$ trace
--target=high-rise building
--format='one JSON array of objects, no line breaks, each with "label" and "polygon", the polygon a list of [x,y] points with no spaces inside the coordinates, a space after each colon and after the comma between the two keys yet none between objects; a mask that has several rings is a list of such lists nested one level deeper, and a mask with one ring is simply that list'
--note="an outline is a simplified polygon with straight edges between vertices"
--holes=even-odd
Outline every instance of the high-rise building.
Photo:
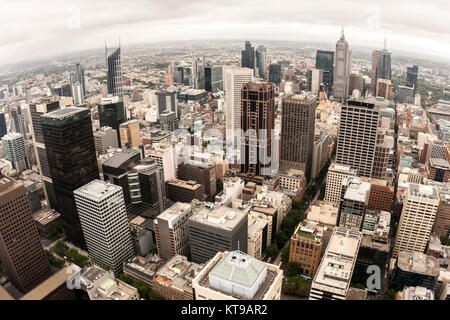
[{"label": "high-rise building", "polygon": [[50,266],[46,258],[32,214],[24,186],[20,183],[9,178],[0,176],[0,258],[2,265],[12,284],[23,293],[26,293],[48,278],[51,274]]},{"label": "high-rise building", "polygon": [[277,63],[275,63],[269,65],[269,81],[278,85],[281,83],[282,73],[281,68],[281,64]]},{"label": "high-rise building", "polygon": [[211,207],[211,204],[206,203],[195,203],[192,208],[193,212],[192,216],[188,219],[189,229],[190,249],[192,261],[199,263],[204,263],[215,256],[219,252],[229,250],[240,250],[247,253],[248,221],[248,216],[247,212],[222,206],[217,206]]},{"label": "high-rise building", "polygon": [[427,245],[435,220],[440,200],[435,188],[431,186],[410,183],[407,189],[403,203],[403,207],[393,249],[393,257],[397,257],[400,251],[414,251],[424,253]]},{"label": "high-rise building", "polygon": [[98,168],[90,114],[90,110],[86,108],[72,107],[71,107],[50,112],[41,116],[41,125],[49,168],[50,175],[56,198],[56,210],[61,213],[63,224],[68,240],[81,247],[85,248],[84,240],[79,219],[76,208],[73,191],[93,180],[99,178],[99,172]]},{"label": "high-rise building", "polygon": [[155,234],[159,257],[165,260],[169,259],[173,256],[177,255],[190,256],[190,252],[189,231],[188,220],[192,213],[191,205],[187,203],[176,202],[175,204],[160,214],[154,221]]},{"label": "high-rise building", "polygon": [[134,256],[134,250],[129,227],[128,222],[123,194],[121,187],[98,180],[95,180],[74,191],[74,195],[77,209],[89,256],[95,263],[109,267],[117,277],[122,273],[123,262]]},{"label": "high-rise building", "polygon": [[244,68],[248,68],[254,70],[255,68],[255,51],[254,47],[251,46],[251,42],[249,41],[245,41],[245,48],[241,53],[241,66]]},{"label": "high-rise building", "polygon": [[354,91],[354,90],[358,90],[362,95],[364,89],[365,83],[363,76],[361,73],[352,73],[350,74],[349,83],[349,95],[352,95]]},{"label": "high-rise building", "polygon": [[268,169],[272,164],[272,137],[274,127],[275,107],[275,96],[274,85],[269,82],[249,82],[242,85],[241,129],[247,134],[241,140],[243,148],[241,146],[241,173],[256,176],[269,175]]},{"label": "high-rise building", "polygon": [[396,99],[399,103],[414,104],[415,97],[414,93],[414,89],[412,87],[404,86],[399,86],[401,85],[397,86],[395,97]]},{"label": "high-rise building", "polygon": [[102,98],[102,103],[98,107],[98,111],[99,117],[100,127],[104,127],[107,126],[113,128],[119,132],[120,124],[126,121],[126,113],[123,102],[119,100],[119,97],[113,97],[111,98]]},{"label": "high-rise building", "polygon": [[328,88],[328,92],[332,92],[334,76],[333,71],[334,73],[334,52],[332,51],[328,51],[318,50],[316,54],[316,63],[315,68],[323,71],[323,83],[326,84]]},{"label": "high-rise building", "polygon": [[195,294],[195,300],[280,300],[283,275],[283,271],[277,266],[256,259],[240,251],[226,251],[215,254],[212,258],[198,274],[192,282]]},{"label": "high-rise building", "polygon": [[108,94],[119,97],[120,100],[123,100],[123,81],[121,61],[121,48],[116,49],[113,53],[108,56],[108,50],[105,45],[105,54],[107,70],[107,80]]},{"label": "high-rise building", "polygon": [[235,135],[235,130],[241,130],[241,96],[242,84],[252,81],[253,75],[253,70],[246,68],[223,68],[224,76],[224,88],[226,96],[225,114],[226,118],[226,139],[233,143],[233,150],[237,148],[237,138]]},{"label": "high-rise building", "polygon": [[266,79],[267,77],[267,49],[262,45],[261,45],[257,47],[256,54],[256,76],[262,79]]},{"label": "high-rise building", "polygon": [[315,117],[317,105],[317,97],[310,94],[294,95],[283,98],[282,103],[283,116],[282,117],[281,136],[282,146],[280,156],[280,164],[282,172],[288,172],[292,170],[302,170],[308,181],[311,177],[312,162],[314,145]]},{"label": "high-rise building", "polygon": [[372,91],[374,94],[379,79],[391,80],[391,73],[392,75],[391,66],[391,52],[387,51],[386,47],[382,50],[377,50],[373,51],[372,58],[372,76],[371,81]]},{"label": "high-rise building", "polygon": [[343,227],[351,229],[361,230],[365,214],[370,192],[370,183],[362,181],[359,177],[351,177],[343,180],[343,185],[337,221],[339,227]]},{"label": "high-rise building", "polygon": [[178,178],[184,180],[193,180],[203,185],[205,189],[205,193],[210,197],[214,197],[216,194],[216,167],[214,164],[201,162],[202,161],[184,161],[178,165]]},{"label": "high-rise building", "polygon": [[323,82],[323,71],[319,69],[311,69],[307,71],[307,80],[308,80],[307,84],[307,88],[312,94],[317,95],[318,95],[320,88],[320,87]]},{"label": "high-rise building", "polygon": [[[70,82],[71,86],[72,86],[77,83],[81,86],[82,98],[86,97],[87,92],[86,91],[85,72],[83,66],[79,63],[78,62],[75,66],[74,71],[71,75],[70,78]],[[73,89],[72,91],[72,97],[73,95]]]},{"label": "high-rise building", "polygon": [[20,172],[30,167],[28,162],[27,155],[25,147],[25,143],[23,135],[19,133],[9,133],[1,138],[3,149],[3,153],[5,154],[5,158],[11,162],[14,169]]},{"label": "high-rise building", "polygon": [[212,93],[216,93],[220,91],[223,91],[223,81],[222,77],[223,73],[222,70],[222,66],[207,66],[204,68],[205,78],[205,90]]},{"label": "high-rise building", "polygon": [[377,132],[379,117],[379,108],[371,103],[353,101],[349,101],[348,104],[341,106],[341,117],[337,142],[336,162],[340,164],[350,165],[353,169],[357,169],[358,175],[365,177],[372,177],[374,162],[377,136]]},{"label": "high-rise building", "polygon": [[164,171],[164,181],[170,181],[176,178],[175,158],[173,146],[171,144],[161,143],[154,143],[151,149],[145,149],[145,156],[149,158],[154,159],[158,164],[158,165],[162,167]]},{"label": "high-rise building", "polygon": [[71,86],[73,100],[74,106],[79,106],[84,104],[84,98],[81,84],[78,81]]},{"label": "high-rise building", "polygon": [[337,208],[340,204],[341,196],[342,194],[343,182],[346,178],[355,177],[357,176],[357,170],[352,168],[348,165],[343,165],[335,163],[332,163],[329,168],[327,173],[325,194],[324,201],[325,203],[330,204]]},{"label": "high-rise building", "polygon": [[9,107],[9,113],[11,124],[11,130],[17,133],[18,133],[22,134],[24,138],[26,138],[28,133],[28,121],[27,116],[22,109],[21,105],[19,104],[15,104]]},{"label": "high-rise building", "polygon": [[44,192],[47,203],[51,208],[56,209],[57,207],[57,203],[52,181],[44,142],[43,131],[41,123],[41,115],[54,111],[60,108],[60,104],[57,98],[51,98],[47,99],[42,99],[39,103],[29,104],[29,110],[33,142],[37,162],[42,180],[44,184]]},{"label": "high-rise building", "polygon": [[119,147],[118,142],[117,132],[116,130],[111,128],[112,127],[102,127],[94,132],[94,139],[96,151],[98,155],[101,155],[106,153],[109,147],[113,148],[117,148]]},{"label": "high-rise building", "polygon": [[418,66],[416,65],[412,66],[407,67],[407,71],[406,86],[407,86],[414,89],[414,94],[415,96],[417,92],[417,88],[418,70]]},{"label": "high-rise building", "polygon": [[39,191],[36,186],[36,183],[32,181],[28,180],[24,182],[24,185],[31,210],[33,214],[38,211],[42,209],[42,205],[40,200]]},{"label": "high-rise building", "polygon": [[336,44],[336,48],[334,68],[333,93],[333,98],[340,100],[345,100],[348,98],[349,86],[349,78],[351,71],[352,61],[352,53],[346,40],[344,34],[344,29],[342,29],[341,37]]},{"label": "high-rise building", "polygon": [[0,112],[0,139],[5,135],[7,134],[7,128],[5,114],[4,112]]},{"label": "high-rise building", "polygon": [[334,230],[318,269],[313,279],[309,299],[312,300],[345,300],[349,289],[358,254],[359,249],[362,239],[362,233],[354,229],[350,229],[338,227]]},{"label": "high-rise building", "polygon": [[140,131],[140,124],[138,120],[134,119],[135,120],[130,120],[121,124],[120,123],[119,129],[121,145],[122,148],[129,146],[138,148],[141,144]]},{"label": "high-rise building", "polygon": [[177,179],[172,180],[167,182],[167,197],[171,200],[175,202],[183,202],[190,203],[193,199],[202,200],[206,199],[205,191],[204,190],[204,186],[200,184],[195,181],[191,180],[186,181]]},{"label": "high-rise building", "polygon": [[169,111],[174,112],[177,116],[178,118],[178,104],[177,95],[176,97],[177,92],[175,91],[157,91],[159,92],[155,92],[156,98],[156,102],[157,120],[160,120],[160,115],[165,111]]},{"label": "high-rise building", "polygon": [[376,97],[381,97],[387,100],[389,100],[391,99],[392,91],[392,85],[391,80],[383,79],[381,79],[381,78],[377,80],[376,87]]}]

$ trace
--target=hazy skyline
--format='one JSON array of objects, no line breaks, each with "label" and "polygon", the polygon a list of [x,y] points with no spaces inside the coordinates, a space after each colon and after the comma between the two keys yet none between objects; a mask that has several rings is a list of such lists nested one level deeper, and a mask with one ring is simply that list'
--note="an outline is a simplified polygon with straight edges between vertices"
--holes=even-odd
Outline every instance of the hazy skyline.
[{"label": "hazy skyline", "polygon": [[330,0],[303,1],[291,0],[279,2],[263,0],[192,0],[188,1],[174,0],[157,1],[153,0],[71,1],[42,0],[38,2],[4,0],[2,4],[2,19],[0,37],[0,66],[85,50],[100,48],[106,39],[113,45],[120,36],[122,45],[127,45],[165,41],[220,39],[279,40],[335,43],[339,36],[341,25],[345,25],[345,34],[350,46],[363,46],[375,49],[383,48],[385,32],[388,40],[387,46],[390,51],[414,52],[447,60],[450,49],[450,24],[445,23],[450,11],[450,3],[445,0],[422,1],[418,0],[401,0],[391,1],[383,0],[362,2],[353,0],[334,1]]}]

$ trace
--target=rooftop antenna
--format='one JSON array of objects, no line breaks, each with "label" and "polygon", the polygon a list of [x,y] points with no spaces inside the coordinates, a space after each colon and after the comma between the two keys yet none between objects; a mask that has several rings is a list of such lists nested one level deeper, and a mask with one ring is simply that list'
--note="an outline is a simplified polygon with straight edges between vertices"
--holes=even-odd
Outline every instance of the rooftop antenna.
[{"label": "rooftop antenna", "polygon": [[345,38],[344,33],[344,25],[342,25],[341,35],[341,39],[344,39]]}]

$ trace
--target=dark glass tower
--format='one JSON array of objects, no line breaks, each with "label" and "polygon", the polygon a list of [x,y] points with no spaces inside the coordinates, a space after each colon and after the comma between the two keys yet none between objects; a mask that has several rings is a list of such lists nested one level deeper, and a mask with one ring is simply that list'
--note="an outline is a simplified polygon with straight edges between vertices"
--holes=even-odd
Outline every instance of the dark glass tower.
[{"label": "dark glass tower", "polygon": [[318,50],[316,54],[316,69],[323,70],[323,83],[327,84],[329,92],[331,92],[333,85],[333,77],[334,77],[333,73],[334,65],[333,67],[334,61],[334,52],[332,51],[328,51]]},{"label": "dark glass tower", "polygon": [[241,51],[242,55],[241,66],[245,68],[249,68],[253,70],[255,67],[255,50],[253,46],[252,48],[250,41],[245,41],[245,50]]},{"label": "dark glass tower", "polygon": [[406,86],[413,88],[414,88],[414,96],[417,92],[417,87],[418,71],[418,67],[417,65],[413,65],[415,66],[407,67],[407,71]]},{"label": "dark glass tower", "polygon": [[99,175],[94,142],[90,113],[89,109],[85,108],[71,107],[51,112],[41,116],[41,120],[47,157],[57,203],[57,209],[61,214],[63,219],[63,223],[68,239],[76,245],[82,248],[86,248],[80,223],[76,208],[73,191],[96,179],[99,179]]},{"label": "dark glass tower", "polygon": [[[126,122],[126,112],[124,106],[123,101],[114,98],[118,100],[110,99],[106,100],[105,98],[98,107],[98,111],[99,117],[100,127],[105,127],[105,126],[113,128],[119,132],[120,124]],[[120,136],[118,136],[119,142],[118,140],[120,146]]]},{"label": "dark glass tower", "polygon": [[80,83],[82,88],[83,97],[87,96],[86,95],[85,77],[85,73],[84,68],[80,65],[82,64],[77,63],[75,67],[74,73],[71,74],[70,79],[70,85],[72,86],[77,83]]},{"label": "dark glass tower", "polygon": [[2,112],[0,112],[0,139],[5,135],[7,134],[7,130],[5,114]]},{"label": "dark glass tower", "polygon": [[281,64],[271,64],[269,67],[269,81],[276,84],[280,84],[281,80]]},{"label": "dark glass tower", "polygon": [[120,47],[111,54],[112,55],[107,56],[107,48],[105,48],[107,67],[107,81],[108,93],[119,97],[121,101],[123,98],[123,81],[122,77],[121,56],[121,51]]}]

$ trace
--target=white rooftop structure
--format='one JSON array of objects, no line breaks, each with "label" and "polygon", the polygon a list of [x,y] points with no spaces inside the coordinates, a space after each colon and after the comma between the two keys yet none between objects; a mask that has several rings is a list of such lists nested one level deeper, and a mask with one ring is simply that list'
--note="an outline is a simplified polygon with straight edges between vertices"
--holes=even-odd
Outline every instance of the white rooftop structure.
[{"label": "white rooftop structure", "polygon": [[371,186],[371,184],[367,182],[363,182],[359,177],[351,177],[343,180],[343,186],[347,185],[348,186],[346,190],[344,195],[344,199],[356,201],[361,202],[365,202],[368,198]]},{"label": "white rooftop structure", "polygon": [[98,202],[110,196],[119,190],[121,190],[122,187],[99,180],[95,180],[91,182],[76,190],[75,192],[82,196]]}]

